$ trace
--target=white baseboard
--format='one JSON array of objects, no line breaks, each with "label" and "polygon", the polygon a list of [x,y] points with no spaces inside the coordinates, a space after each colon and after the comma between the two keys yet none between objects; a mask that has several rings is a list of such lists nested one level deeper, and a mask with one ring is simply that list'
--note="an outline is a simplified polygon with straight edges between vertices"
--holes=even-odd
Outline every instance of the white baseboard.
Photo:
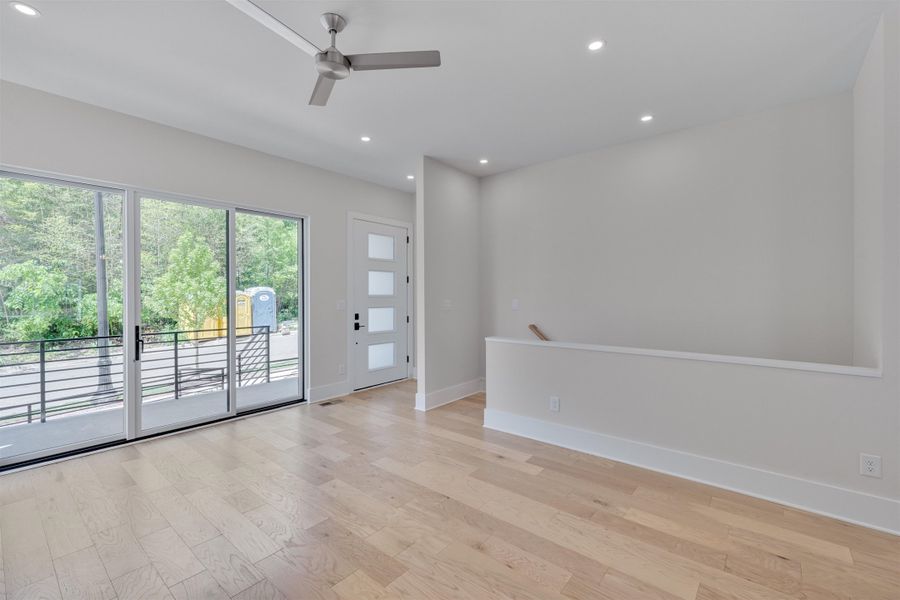
[{"label": "white baseboard", "polygon": [[347,395],[353,392],[352,385],[348,379],[341,381],[321,386],[307,388],[306,398],[308,403],[319,403],[331,399]]},{"label": "white baseboard", "polygon": [[485,384],[484,378],[480,378],[431,392],[426,394],[416,393],[416,398],[415,409],[421,411],[427,411],[442,406],[484,390]]},{"label": "white baseboard", "polygon": [[621,438],[493,409],[485,409],[484,427],[575,450],[744,494],[890,533],[900,536],[900,501],[756,468]]}]

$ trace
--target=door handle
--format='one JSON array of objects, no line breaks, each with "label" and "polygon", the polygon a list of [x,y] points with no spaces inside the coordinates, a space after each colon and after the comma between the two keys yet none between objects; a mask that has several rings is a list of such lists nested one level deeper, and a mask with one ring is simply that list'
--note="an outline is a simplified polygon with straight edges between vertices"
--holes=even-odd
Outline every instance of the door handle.
[{"label": "door handle", "polygon": [[135,336],[134,361],[140,361],[142,352],[143,352],[144,342],[141,336],[141,329],[140,325],[135,325]]},{"label": "door handle", "polygon": [[361,328],[363,328],[366,326],[361,324],[357,322],[355,323],[354,324],[354,330],[357,331]]}]

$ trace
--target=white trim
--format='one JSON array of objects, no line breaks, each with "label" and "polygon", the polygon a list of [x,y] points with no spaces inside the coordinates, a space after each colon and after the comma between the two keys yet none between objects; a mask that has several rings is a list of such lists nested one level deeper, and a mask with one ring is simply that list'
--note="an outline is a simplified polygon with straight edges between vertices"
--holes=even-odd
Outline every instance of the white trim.
[{"label": "white trim", "polygon": [[126,191],[124,187],[111,187],[94,183],[82,182],[63,178],[44,175],[32,174],[38,172],[19,172],[15,170],[7,170],[0,164],[0,176],[50,184],[62,187],[76,187],[106,193],[122,194]]},{"label": "white trim", "polygon": [[[407,251],[406,275],[409,279],[407,286],[407,312],[410,319],[406,324],[407,344],[407,355],[411,357],[407,367],[407,378],[415,378],[414,370],[415,342],[414,327],[415,321],[413,289],[414,284],[413,269],[414,230],[412,223],[390,218],[353,211],[347,211],[346,245],[347,251],[346,276],[347,282],[345,304],[345,317],[349,316],[354,299],[353,290],[354,281],[353,262],[353,224],[355,219],[405,229],[409,240]],[[349,318],[345,318],[345,325],[347,329],[345,373],[352,392],[354,384],[353,379],[355,374],[354,365],[354,337]]]},{"label": "white trim", "polygon": [[717,487],[893,534],[900,535],[900,501],[756,468],[559,424],[487,408],[484,414],[484,428],[512,434]]},{"label": "white trim", "polygon": [[424,394],[417,391],[415,398],[415,409],[421,411],[427,411],[453,402],[469,396],[476,393],[484,391],[485,387],[485,379],[480,377],[476,379]]},{"label": "white trim", "polygon": [[307,388],[306,393],[307,401],[311,404],[322,402],[330,399],[348,395],[353,392],[351,383],[349,379],[320,386]]},{"label": "white trim", "polygon": [[301,390],[304,394],[304,399],[308,400],[307,387],[311,381],[311,360],[312,354],[311,337],[311,296],[312,290],[311,286],[310,253],[310,235],[311,229],[309,217],[302,217],[300,221],[302,230],[302,242],[300,246],[301,255],[299,261],[301,272],[300,290],[298,298],[301,304],[299,308],[302,316],[302,344],[301,348],[302,372]]},{"label": "white trim", "polygon": [[484,341],[489,342],[600,352],[708,362],[724,363],[794,370],[818,372],[864,377],[881,378],[883,373],[881,368],[840,365],[776,359],[710,354],[691,352],[588,344],[580,343],[545,341],[498,337],[487,337]]},{"label": "white trim", "polygon": [[133,190],[127,190],[123,215],[123,380],[123,392],[124,432],[125,439],[131,440],[138,437],[141,427],[141,385],[140,381],[141,371],[141,364],[135,360],[135,326],[140,323],[140,285],[139,281],[140,255],[139,240],[140,232],[138,200]]},{"label": "white trim", "polygon": [[408,222],[400,220],[374,215],[353,211],[348,211],[348,216],[351,221],[354,219],[367,221],[373,223],[397,227],[407,229],[407,231],[411,231],[412,224]]},{"label": "white trim", "polygon": [[226,337],[227,385],[226,398],[227,414],[232,417],[237,414],[237,386],[236,371],[237,367],[236,354],[236,274],[237,270],[236,255],[236,209],[228,209],[226,213],[226,317]]}]

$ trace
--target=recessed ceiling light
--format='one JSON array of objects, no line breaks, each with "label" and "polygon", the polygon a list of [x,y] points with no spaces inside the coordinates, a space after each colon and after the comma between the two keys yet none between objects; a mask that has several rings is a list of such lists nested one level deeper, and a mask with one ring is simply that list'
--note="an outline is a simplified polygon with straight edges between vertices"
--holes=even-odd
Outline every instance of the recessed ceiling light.
[{"label": "recessed ceiling light", "polygon": [[489,159],[483,158],[479,160],[480,165],[481,164],[487,164]]},{"label": "recessed ceiling light", "polygon": [[646,115],[641,116],[640,120],[642,121],[640,122],[648,122],[652,121],[654,117],[650,114],[646,114]]},{"label": "recessed ceiling light", "polygon": [[371,137],[367,136],[363,136],[359,139],[363,142],[369,142],[371,141]]},{"label": "recessed ceiling light", "polygon": [[18,2],[12,2],[11,4],[13,8],[24,15],[34,17],[40,14],[38,10],[26,4]]},{"label": "recessed ceiling light", "polygon": [[605,43],[603,40],[596,40],[588,43],[588,49],[591,51],[597,51],[604,47]]},{"label": "recessed ceiling light", "polygon": [[414,180],[415,178],[415,176],[410,174],[406,176],[407,180]]}]

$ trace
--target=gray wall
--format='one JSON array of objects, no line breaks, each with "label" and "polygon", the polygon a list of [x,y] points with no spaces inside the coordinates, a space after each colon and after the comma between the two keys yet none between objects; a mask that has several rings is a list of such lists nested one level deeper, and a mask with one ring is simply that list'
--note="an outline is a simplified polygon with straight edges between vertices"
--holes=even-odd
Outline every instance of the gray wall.
[{"label": "gray wall", "polygon": [[[853,111],[851,94],[845,93],[533,166],[482,179],[483,313],[486,335],[528,337],[527,323],[538,323],[553,340],[846,364],[853,360]],[[519,311],[512,310],[512,300],[519,299]]]},{"label": "gray wall", "polygon": [[417,178],[416,223],[417,256],[417,361],[418,393],[422,396],[475,381],[481,374],[480,350],[482,346],[479,303],[479,192],[477,179],[431,158],[423,157]]}]

